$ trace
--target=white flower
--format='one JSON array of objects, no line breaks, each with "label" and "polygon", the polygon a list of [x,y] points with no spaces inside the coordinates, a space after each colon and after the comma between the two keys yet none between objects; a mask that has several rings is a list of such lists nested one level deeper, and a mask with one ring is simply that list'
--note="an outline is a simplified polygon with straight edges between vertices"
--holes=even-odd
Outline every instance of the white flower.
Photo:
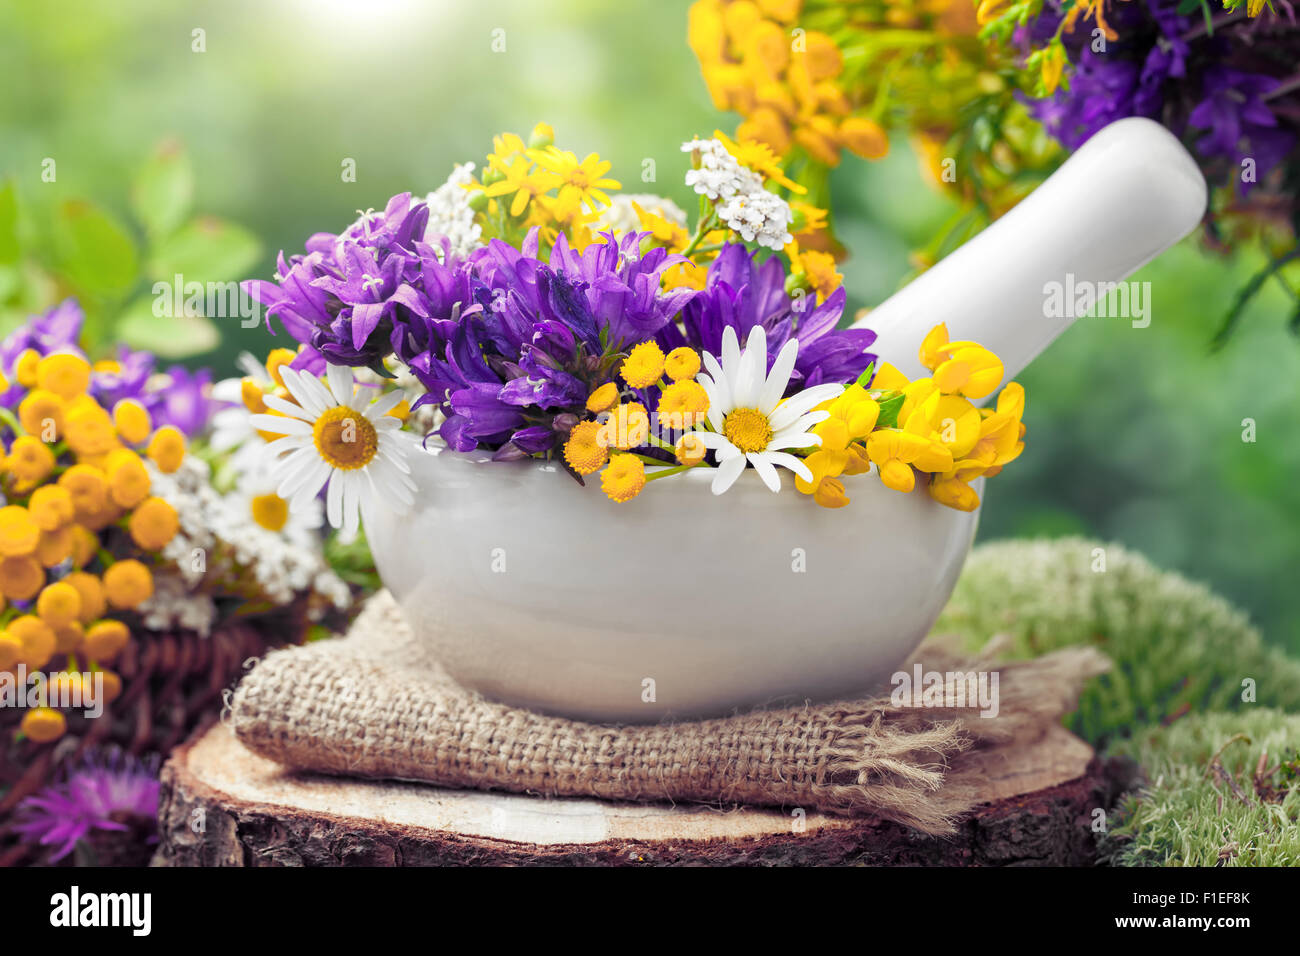
[{"label": "white flower", "polygon": [[732,230],[751,242],[776,250],[782,250],[793,238],[789,228],[793,221],[793,213],[786,201],[765,188],[762,178],[735,158],[719,139],[696,140],[683,144],[683,151],[700,153],[700,168],[688,170],[684,181],[697,192],[717,202],[717,216]]},{"label": "white flower", "polygon": [[245,404],[243,394],[243,378],[252,379],[263,391],[272,381],[264,366],[247,351],[237,357],[237,364],[246,377],[225,379],[214,384],[211,395],[215,401],[229,404],[217,411],[212,418],[212,432],[209,443],[213,451],[220,453],[232,452],[231,465],[238,474],[254,470],[266,443],[251,424],[252,413]]},{"label": "white flower", "polygon": [[[323,554],[321,536],[309,532],[296,541],[284,533],[275,533],[251,521],[238,493],[223,496],[212,486],[210,468],[197,456],[187,456],[176,473],[164,474],[147,462],[152,481],[152,493],[171,503],[178,513],[180,530],[161,552],[170,565],[155,574],[155,594],[139,607],[148,627],[161,630],[176,626],[208,634],[217,616],[211,594],[257,594],[259,599],[286,606],[305,594],[309,617],[319,617],[331,605],[342,610],[352,602],[348,586],[331,570]],[[313,503],[319,517],[319,502]]]},{"label": "white flower", "polygon": [[640,229],[640,221],[633,204],[639,205],[646,212],[656,214],[668,221],[684,227],[687,221],[686,213],[670,199],[653,194],[639,194],[617,193],[611,197],[611,204],[603,210],[593,225],[593,231],[598,232],[612,230],[618,235]]},{"label": "white flower", "polygon": [[483,244],[481,240],[482,228],[475,220],[475,211],[469,206],[473,194],[464,187],[471,182],[475,165],[471,163],[457,164],[445,183],[426,197],[425,201],[429,209],[429,217],[423,240],[435,248],[441,259],[443,250],[441,236],[448,239],[452,256],[461,259]]},{"label": "white flower", "polygon": [[782,400],[797,357],[798,341],[790,338],[780,351],[769,374],[766,370],[766,333],[760,325],[749,332],[745,350],[741,352],[734,327],[724,328],[721,363],[706,351],[702,357],[706,371],[696,377],[710,399],[707,420],[713,431],[699,430],[694,432],[706,447],[714,449],[719,466],[711,487],[714,494],[723,494],[735,482],[749,461],[770,490],[779,491],[780,481],[774,466],[781,465],[810,482],[813,474],[802,460],[785,450],[821,445],[821,438],[808,429],[829,417],[829,412],[812,409],[842,393],[844,385],[825,384],[806,389]]},{"label": "white flower", "polygon": [[701,140],[696,139],[683,144],[682,152],[698,152],[700,156],[700,168],[688,170],[685,176],[685,183],[697,192],[712,200],[724,200],[763,189],[763,184],[756,174],[743,165],[716,139]]},{"label": "white flower", "polygon": [[238,521],[251,523],[282,536],[296,546],[308,549],[319,543],[319,529],[323,522],[322,506],[318,498],[313,497],[293,507],[277,493],[277,483],[264,459],[257,469],[241,475],[236,488],[225,497],[225,503]]},{"label": "white flower", "polygon": [[332,527],[341,528],[345,539],[354,538],[359,527],[361,502],[366,493],[407,507],[413,503],[416,486],[410,477],[404,444],[410,438],[399,433],[400,421],[387,413],[403,399],[401,391],[389,391],[371,404],[369,388],[357,389],[351,368],[328,365],[326,386],[314,375],[285,367],[280,370],[285,386],[298,405],[268,394],[266,405],[282,415],[261,414],[250,416],[254,428],[283,436],[266,446],[273,478],[278,482],[277,495],[289,501],[295,510],[308,509],[310,501],[326,486],[326,514]]}]

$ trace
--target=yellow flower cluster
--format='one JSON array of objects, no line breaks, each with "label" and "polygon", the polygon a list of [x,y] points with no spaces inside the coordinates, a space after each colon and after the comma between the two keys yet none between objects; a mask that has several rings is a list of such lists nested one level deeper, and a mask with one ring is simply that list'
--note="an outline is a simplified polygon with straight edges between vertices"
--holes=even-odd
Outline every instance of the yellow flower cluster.
[{"label": "yellow flower cluster", "polygon": [[[151,494],[151,479],[142,457],[148,457],[163,473],[177,470],[185,454],[185,436],[171,425],[155,430],[145,407],[133,399],[122,400],[108,411],[89,393],[95,371],[114,372],[110,365],[93,367],[78,353],[59,352],[43,356],[30,349],[17,358],[12,372],[23,392],[15,414],[0,409],[0,425],[8,439],[8,452],[0,463],[0,480],[6,504],[0,508],[0,670],[44,668],[56,656],[65,656],[70,670],[56,675],[60,681],[81,680],[72,670],[76,654],[84,655],[96,671],[115,659],[131,639],[127,624],[105,615],[131,611],[152,595],[154,582],[148,566],[139,559],[161,550],[178,532],[178,517],[171,504]],[[40,708],[26,714],[21,729],[37,742],[58,739],[66,725],[60,712],[51,708]],[[105,671],[106,687],[120,689],[120,680]]]},{"label": "yellow flower cluster", "polygon": [[[585,407],[597,418],[580,422],[571,429],[562,454],[569,468],[580,477],[601,471],[601,488],[612,501],[625,502],[639,494],[648,481],[694,467],[704,460],[705,446],[688,431],[704,419],[709,407],[708,395],[695,378],[701,368],[701,354],[688,347],[678,347],[665,354],[653,340],[636,345],[621,362],[617,375],[629,389],[658,388],[657,430],[652,431],[649,411],[638,401],[625,401],[617,381],[605,382],[591,391]],[[647,476],[644,463],[665,464],[657,459],[639,456],[632,450],[646,444],[674,454],[679,466],[664,468]],[[674,442],[671,433],[686,431]]]},{"label": "yellow flower cluster", "polygon": [[738,111],[744,118],[737,135],[764,143],[783,156],[797,145],[827,167],[838,164],[842,148],[868,159],[879,159],[889,151],[888,135],[871,114],[871,104],[855,102],[841,76],[845,70],[845,57],[835,39],[828,33],[799,26],[802,0],[698,0],[689,10],[688,41],[698,60],[717,109]]},{"label": "yellow flower cluster", "polygon": [[[1014,381],[1004,386],[994,409],[978,407],[969,400],[990,396],[1001,384],[1005,369],[999,357],[973,341],[949,341],[946,325],[940,323],[927,335],[920,350],[920,361],[933,375],[910,381],[888,362],[876,373],[870,392],[859,385],[850,386],[840,397],[822,406],[831,416],[814,428],[823,444],[805,460],[813,475],[813,481],[796,480],[796,487],[825,507],[839,507],[850,503],[839,476],[865,473],[874,464],[882,482],[893,490],[911,492],[920,473],[932,497],[944,505],[969,512],[979,506],[979,497],[969,483],[979,476],[993,476],[1024,450],[1024,388]],[[883,404],[889,401],[898,409],[893,425],[877,428]]]},{"label": "yellow flower cluster", "polygon": [[594,239],[591,226],[611,200],[606,190],[620,190],[621,184],[607,176],[612,164],[593,152],[581,159],[574,153],[555,147],[552,127],[539,122],[526,142],[516,134],[506,133],[494,137],[494,146],[480,180],[471,181],[467,187],[478,194],[475,201],[488,235],[517,243],[531,228],[539,227],[543,243],[552,244],[560,232],[565,233],[572,245],[581,250]]}]

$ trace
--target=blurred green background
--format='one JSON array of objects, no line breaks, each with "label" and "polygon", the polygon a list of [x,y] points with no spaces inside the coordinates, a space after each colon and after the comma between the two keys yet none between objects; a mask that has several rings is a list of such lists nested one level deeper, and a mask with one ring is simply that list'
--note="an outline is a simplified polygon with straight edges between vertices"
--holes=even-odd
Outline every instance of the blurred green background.
[{"label": "blurred green background", "polygon": [[[113,334],[225,372],[240,349],[265,350],[272,340],[229,319],[163,327],[149,319],[147,294],[152,280],[183,266],[188,279],[270,276],[277,249],[297,250],[312,231],[335,231],[400,190],[428,191],[442,182],[454,161],[481,161],[496,131],[527,132],[539,118],[554,124],[560,146],[609,158],[626,190],[664,193],[686,204],[680,141],[736,122],[714,111],[685,40],[686,0],[535,0],[529,4],[496,0],[226,0],[178,5],[155,0],[0,5],[0,52],[8,79],[0,109],[0,282],[0,320],[7,329],[56,296],[76,291],[99,323],[126,312]],[[1242,249],[1232,261],[1210,256],[1189,240],[1136,276],[1153,282],[1153,322],[1144,330],[1119,320],[1083,319],[1020,377],[1029,392],[1027,453],[989,485],[981,537],[1082,533],[1120,541],[1211,585],[1249,610],[1270,641],[1300,652],[1300,589],[1292,586],[1300,559],[1300,343],[1283,329],[1291,305],[1275,286],[1256,299],[1226,351],[1211,355],[1207,344],[1240,285],[1264,260],[1258,250]],[[835,175],[837,230],[853,255],[844,267],[853,307],[878,303],[909,276],[909,250],[925,244],[953,211],[926,183],[905,144],[898,141],[888,159],[874,165],[849,157]],[[63,264],[74,282],[51,287],[29,265],[31,259]],[[657,182],[640,181],[645,158],[656,160]],[[357,182],[343,182],[342,164],[354,159]],[[1242,441],[1244,418],[1255,422],[1255,442]]]}]

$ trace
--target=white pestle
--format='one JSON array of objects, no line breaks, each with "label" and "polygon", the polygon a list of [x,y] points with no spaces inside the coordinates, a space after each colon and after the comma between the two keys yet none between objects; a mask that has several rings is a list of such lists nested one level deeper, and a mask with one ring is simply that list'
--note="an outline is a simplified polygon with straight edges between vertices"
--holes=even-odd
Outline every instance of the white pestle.
[{"label": "white pestle", "polygon": [[1077,288],[1081,282],[1100,284],[1121,281],[1191,232],[1203,218],[1208,198],[1205,180],[1192,157],[1166,128],[1148,119],[1136,117],[1117,121],[1097,133],[1040,186],[1006,214],[854,324],[875,330],[879,336],[871,350],[911,378],[929,374],[918,361],[919,346],[930,328],[945,321],[952,340],[975,340],[1002,357],[1009,381],[1075,321],[1070,309],[1062,316],[1047,307],[1049,283]]}]

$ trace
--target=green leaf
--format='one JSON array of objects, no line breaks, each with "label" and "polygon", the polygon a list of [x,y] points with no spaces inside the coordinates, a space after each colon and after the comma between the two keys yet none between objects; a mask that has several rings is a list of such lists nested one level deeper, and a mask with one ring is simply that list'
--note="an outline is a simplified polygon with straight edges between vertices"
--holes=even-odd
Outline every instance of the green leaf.
[{"label": "green leaf", "polygon": [[904,395],[900,392],[896,391],[879,399],[880,411],[877,421],[877,428],[892,428],[898,426],[898,416],[904,401]]},{"label": "green leaf", "polygon": [[151,296],[144,296],[134,301],[119,318],[115,327],[115,339],[135,349],[148,350],[165,359],[181,359],[210,351],[220,343],[220,333],[211,320],[199,315],[187,314],[158,316],[154,312],[155,299]]},{"label": "green leaf", "polygon": [[51,244],[54,270],[59,273],[80,292],[96,296],[113,297],[127,293],[138,278],[139,260],[135,242],[125,228],[112,216],[91,202],[84,200],[67,200],[58,205],[54,218]]},{"label": "green leaf", "polygon": [[18,261],[20,249],[17,231],[17,201],[16,190],[12,179],[7,179],[0,187],[0,265],[10,265]]},{"label": "green leaf", "polygon": [[149,265],[150,277],[170,281],[178,273],[187,282],[226,281],[245,278],[256,264],[261,254],[261,244],[254,234],[240,226],[217,217],[203,216],[190,221],[155,246]]},{"label": "green leaf", "polygon": [[194,174],[189,158],[182,144],[174,140],[168,140],[160,145],[141,168],[133,184],[130,197],[133,211],[154,240],[167,236],[180,226],[190,212],[194,189]]}]

